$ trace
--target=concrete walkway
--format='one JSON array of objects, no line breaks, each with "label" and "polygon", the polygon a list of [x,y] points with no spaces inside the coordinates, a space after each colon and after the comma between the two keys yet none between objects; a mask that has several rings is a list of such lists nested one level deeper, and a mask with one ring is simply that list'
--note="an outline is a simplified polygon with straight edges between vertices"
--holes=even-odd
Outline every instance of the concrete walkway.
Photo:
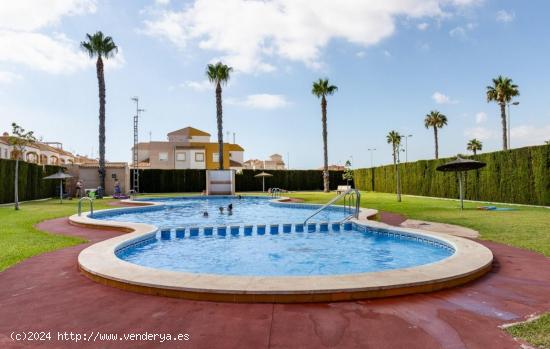
[{"label": "concrete walkway", "polygon": [[[529,315],[550,310],[550,259],[538,254],[495,243],[480,241],[492,250],[496,258],[493,270],[481,279],[462,287],[434,293],[366,301],[312,304],[233,304],[190,301],[136,294],[98,284],[86,278],[77,270],[76,261],[78,253],[89,244],[85,244],[33,257],[0,273],[0,348],[269,348],[484,348],[519,348],[520,344],[497,327],[501,324],[523,320]],[[58,341],[57,332],[68,331],[82,334],[111,333],[120,335],[134,333],[188,333],[191,340],[165,342],[116,340],[96,342],[80,342]],[[39,225],[40,229],[62,234],[86,237],[92,243],[120,233],[71,226],[65,218],[43,222]],[[9,338],[13,331],[51,331],[52,340],[40,342],[14,342]]]}]

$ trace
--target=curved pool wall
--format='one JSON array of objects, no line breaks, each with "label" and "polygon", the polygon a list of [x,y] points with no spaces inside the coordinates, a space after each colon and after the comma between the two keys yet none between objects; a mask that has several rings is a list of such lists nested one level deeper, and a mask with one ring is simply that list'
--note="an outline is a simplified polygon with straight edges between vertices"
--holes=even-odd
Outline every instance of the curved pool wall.
[{"label": "curved pool wall", "polygon": [[[303,276],[253,275],[226,275],[177,271],[158,269],[127,262],[116,256],[124,251],[146,245],[155,240],[163,238],[156,226],[143,223],[108,221],[94,219],[108,211],[99,211],[92,217],[74,215],[70,217],[70,223],[121,230],[130,233],[97,243],[82,251],[79,257],[79,269],[90,278],[104,284],[141,293],[200,300],[239,302],[278,302],[282,303],[332,301],[374,298],[433,291],[459,285],[479,277],[490,270],[492,258],[490,250],[472,241],[448,235],[388,226],[377,222],[353,221],[353,229],[401,239],[415,239],[427,244],[432,244],[453,253],[450,257],[415,267],[347,274]],[[204,231],[199,230],[197,236],[191,237],[191,226],[184,232],[183,241],[200,238]],[[142,207],[129,209],[140,211],[155,210],[159,208]],[[171,230],[169,240],[178,239],[176,230]],[[305,204],[275,203],[278,205],[309,206]],[[227,239],[237,238],[227,230]],[[240,233],[244,238],[244,226]],[[129,208],[109,210],[122,211]],[[152,205],[162,206],[153,201]],[[145,202],[132,202],[141,205]]]}]

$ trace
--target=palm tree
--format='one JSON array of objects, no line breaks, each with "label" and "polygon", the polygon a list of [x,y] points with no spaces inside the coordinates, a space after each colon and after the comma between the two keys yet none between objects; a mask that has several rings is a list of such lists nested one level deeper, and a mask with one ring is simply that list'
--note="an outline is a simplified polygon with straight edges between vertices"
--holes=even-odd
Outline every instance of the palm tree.
[{"label": "palm tree", "polygon": [[33,131],[27,131],[15,123],[12,123],[12,136],[8,136],[8,144],[12,146],[13,150],[12,155],[16,160],[14,177],[14,206],[15,210],[19,210],[19,193],[18,189],[19,177],[19,161],[22,157],[27,146],[33,144],[36,140]]},{"label": "palm tree", "polygon": [[230,78],[230,74],[233,70],[233,68],[226,65],[221,62],[214,64],[208,64],[206,74],[211,83],[215,84],[216,88],[215,87],[216,102],[218,137],[218,154],[219,169],[224,170],[223,136],[223,121],[222,98],[222,84],[226,84]]},{"label": "palm tree", "polygon": [[401,190],[400,173],[398,164],[399,162],[399,154],[401,141],[403,136],[397,132],[397,131],[393,130],[388,133],[387,138],[387,143],[392,145],[392,152],[395,171],[396,175],[396,179],[397,201],[401,203]]},{"label": "palm tree", "polygon": [[106,139],[105,132],[105,89],[104,66],[103,59],[108,59],[113,57],[118,51],[118,47],[110,36],[105,36],[101,31],[97,31],[94,35],[86,34],[87,41],[81,42],[81,48],[89,54],[90,58],[97,57],[96,65],[96,69],[99,91],[99,169],[100,185],[102,189],[101,196],[105,189],[105,143]]},{"label": "palm tree", "polygon": [[499,76],[492,80],[493,84],[492,86],[487,86],[486,96],[489,103],[493,101],[499,104],[501,113],[502,133],[503,146],[503,150],[507,150],[508,148],[507,132],[506,109],[506,105],[511,102],[512,99],[520,95],[519,90],[517,85],[513,84],[512,79],[503,76]]},{"label": "palm tree", "polygon": [[324,192],[329,192],[329,179],[328,164],[327,131],[327,105],[326,96],[335,94],[334,93],[338,90],[337,86],[331,85],[330,84],[328,79],[320,79],[312,84],[312,94],[321,99],[322,119],[322,127],[323,145],[324,157],[323,176]]},{"label": "palm tree", "polygon": [[438,111],[434,110],[427,114],[424,121],[425,126],[428,130],[428,128],[433,127],[434,132],[435,144],[435,159],[438,159],[439,148],[438,139],[438,128],[441,128],[447,125],[447,117]]},{"label": "palm tree", "polygon": [[483,146],[482,147],[482,143],[480,140],[473,138],[475,139],[470,140],[467,145],[467,150],[472,151],[474,156],[478,155],[477,154],[477,151],[481,151]]}]

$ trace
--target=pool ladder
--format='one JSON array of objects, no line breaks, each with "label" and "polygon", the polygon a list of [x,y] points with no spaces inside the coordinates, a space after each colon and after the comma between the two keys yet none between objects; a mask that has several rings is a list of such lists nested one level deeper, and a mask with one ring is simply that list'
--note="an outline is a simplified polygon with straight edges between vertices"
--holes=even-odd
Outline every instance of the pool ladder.
[{"label": "pool ladder", "polygon": [[304,226],[312,218],[324,210],[335,204],[339,200],[343,199],[343,209],[346,216],[339,222],[341,223],[353,218],[359,219],[360,205],[360,200],[361,196],[359,191],[356,189],[352,189],[350,188],[337,196],[321,207],[312,214],[303,222]]},{"label": "pool ladder", "polygon": [[81,216],[82,210],[82,204],[83,200],[88,200],[90,203],[90,212],[92,216],[93,214],[93,200],[89,197],[85,196],[85,197],[80,198],[78,204],[78,216]]},{"label": "pool ladder", "polygon": [[282,190],[279,188],[273,188],[271,191],[271,197],[274,198],[279,198],[281,195]]}]

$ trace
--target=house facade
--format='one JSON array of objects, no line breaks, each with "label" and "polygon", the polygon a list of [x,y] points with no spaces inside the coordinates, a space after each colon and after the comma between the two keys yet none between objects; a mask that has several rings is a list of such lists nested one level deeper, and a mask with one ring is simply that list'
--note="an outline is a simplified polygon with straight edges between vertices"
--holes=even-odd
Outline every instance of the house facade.
[{"label": "house facade", "polygon": [[243,163],[243,168],[247,169],[258,170],[285,170],[286,166],[281,155],[279,154],[273,154],[266,160],[252,159],[248,160]]},{"label": "house facade", "polygon": [[[219,169],[219,156],[218,143],[210,141],[211,134],[192,127],[186,127],[167,134],[167,141],[160,141],[142,142],[137,144],[137,149],[139,165],[140,169]],[[242,169],[244,150],[239,144],[224,143],[223,147],[224,157],[224,168],[229,169]],[[132,154],[134,150],[132,147]]]},{"label": "house facade", "polygon": [[[52,143],[58,146],[54,146],[41,142],[34,142],[28,145],[23,148],[23,153],[21,159],[26,162],[44,165],[59,165],[72,164],[76,163],[76,158],[73,154],[62,149],[62,145],[59,143]],[[13,148],[9,143],[9,135],[6,131],[0,138],[0,158],[5,159],[14,159],[16,155]]]}]

